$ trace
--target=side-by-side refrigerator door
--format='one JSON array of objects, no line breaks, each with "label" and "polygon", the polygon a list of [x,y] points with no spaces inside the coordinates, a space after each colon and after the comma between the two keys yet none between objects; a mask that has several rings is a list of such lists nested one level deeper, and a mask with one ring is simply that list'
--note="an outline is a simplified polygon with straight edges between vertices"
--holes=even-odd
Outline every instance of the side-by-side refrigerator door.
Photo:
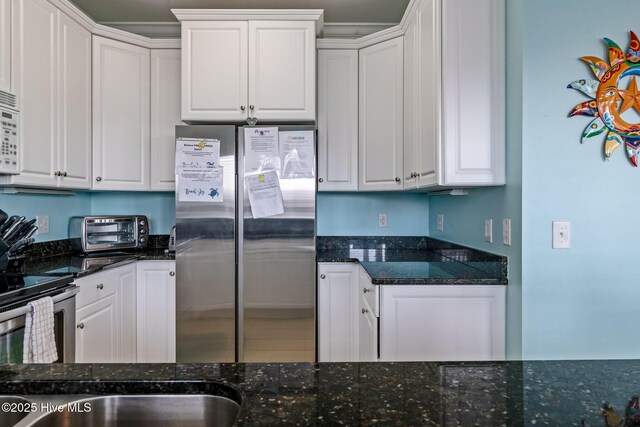
[{"label": "side-by-side refrigerator door", "polygon": [[[177,148],[182,137],[182,147],[189,146],[192,153],[176,153],[176,305],[177,314],[176,335],[176,362],[233,362],[235,357],[235,294],[236,258],[235,240],[236,216],[236,173],[235,144],[236,132],[234,126],[176,126]],[[219,164],[212,168],[205,164],[215,157],[215,146],[219,142]],[[213,149],[213,153],[198,159],[198,144],[202,145],[203,150]]]},{"label": "side-by-side refrigerator door", "polygon": [[[265,128],[247,127],[239,129],[238,159],[239,210],[242,221],[238,223],[239,245],[239,276],[238,357],[241,362],[309,362],[315,361],[315,294],[316,260],[315,253],[316,169],[315,126],[278,126],[277,143],[267,135]],[[258,135],[262,130],[266,134]]]}]

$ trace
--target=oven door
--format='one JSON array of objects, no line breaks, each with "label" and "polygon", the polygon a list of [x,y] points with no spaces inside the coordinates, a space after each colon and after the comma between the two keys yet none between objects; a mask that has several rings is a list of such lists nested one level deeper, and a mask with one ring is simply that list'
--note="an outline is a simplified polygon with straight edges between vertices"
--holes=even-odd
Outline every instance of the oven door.
[{"label": "oven door", "polygon": [[[75,296],[79,290],[75,285],[57,293],[40,295],[37,297],[51,296],[54,303],[53,309],[54,313],[54,332],[58,358],[55,362],[60,363],[75,362]],[[0,313],[0,363],[23,363],[23,349],[26,315],[28,307],[24,305]]]}]

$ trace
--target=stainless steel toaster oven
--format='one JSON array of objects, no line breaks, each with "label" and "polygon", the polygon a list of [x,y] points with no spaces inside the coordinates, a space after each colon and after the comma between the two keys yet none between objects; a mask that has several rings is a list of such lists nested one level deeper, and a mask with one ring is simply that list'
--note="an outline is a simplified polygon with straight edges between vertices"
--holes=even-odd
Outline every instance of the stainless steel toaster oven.
[{"label": "stainless steel toaster oven", "polygon": [[139,249],[147,246],[149,237],[149,221],[145,215],[132,215],[130,216],[95,216],[71,217],[69,233],[73,249],[87,253],[92,252],[119,249]]}]

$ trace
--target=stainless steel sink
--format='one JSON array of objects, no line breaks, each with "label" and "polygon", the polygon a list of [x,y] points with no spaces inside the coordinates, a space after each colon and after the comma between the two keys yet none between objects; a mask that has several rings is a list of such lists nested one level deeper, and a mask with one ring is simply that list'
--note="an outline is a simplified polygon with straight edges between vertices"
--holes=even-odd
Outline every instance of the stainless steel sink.
[{"label": "stainless steel sink", "polygon": [[[16,427],[55,427],[59,426],[70,427],[144,427],[149,426],[160,427],[232,426],[241,406],[234,401],[224,397],[209,395],[113,395],[109,396],[95,396],[79,399],[66,395],[65,402],[60,411],[34,413],[20,422]],[[0,421],[0,426],[10,426],[14,424]]]},{"label": "stainless steel sink", "polygon": [[24,418],[30,413],[29,409],[26,405],[31,404],[27,399],[17,396],[0,396],[0,405],[2,405],[2,409],[0,412],[0,426],[12,426]]}]

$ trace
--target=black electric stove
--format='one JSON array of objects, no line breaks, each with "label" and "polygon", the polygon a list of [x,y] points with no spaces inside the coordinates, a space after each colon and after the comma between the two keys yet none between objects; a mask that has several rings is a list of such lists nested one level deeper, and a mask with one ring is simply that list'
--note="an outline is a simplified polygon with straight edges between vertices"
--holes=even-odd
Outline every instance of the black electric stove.
[{"label": "black electric stove", "polygon": [[38,298],[42,296],[55,294],[62,291],[70,285],[73,280],[73,275],[69,274],[59,274],[55,275],[41,274],[0,273],[0,311],[4,311],[18,304],[27,302]]}]

